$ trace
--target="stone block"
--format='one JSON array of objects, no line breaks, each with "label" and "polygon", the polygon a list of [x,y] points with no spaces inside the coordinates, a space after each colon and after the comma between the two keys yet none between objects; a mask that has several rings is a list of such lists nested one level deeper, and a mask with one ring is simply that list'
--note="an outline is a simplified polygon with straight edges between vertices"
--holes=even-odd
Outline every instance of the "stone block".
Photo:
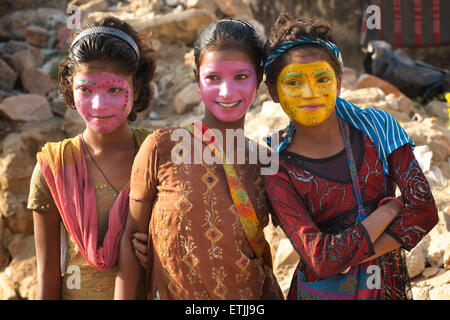
[{"label": "stone block", "polygon": [[42,96],[34,94],[22,94],[24,95],[11,96],[3,100],[0,106],[0,112],[4,114],[7,118],[13,121],[21,121],[25,122],[30,121],[39,121],[49,119],[53,117],[50,107],[46,98]]},{"label": "stone block", "polygon": [[50,91],[54,88],[54,84],[48,75],[42,70],[38,68],[34,68],[32,69],[28,69],[23,71],[20,76],[21,82],[24,88],[27,92],[35,94],[44,95]]}]

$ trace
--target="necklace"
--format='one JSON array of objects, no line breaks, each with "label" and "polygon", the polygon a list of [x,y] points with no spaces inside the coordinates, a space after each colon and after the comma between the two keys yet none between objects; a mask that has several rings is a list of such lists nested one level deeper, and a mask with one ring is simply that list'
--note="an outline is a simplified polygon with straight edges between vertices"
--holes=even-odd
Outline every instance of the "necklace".
[{"label": "necklace", "polygon": [[[81,140],[83,144],[94,164],[99,171],[105,179],[109,186],[113,189],[117,196],[119,193],[120,192],[116,190],[102,170],[95,160],[90,151],[84,139],[83,134],[85,133],[82,133],[81,136]],[[134,139],[134,156],[136,155],[137,147],[136,143],[136,139]]]}]

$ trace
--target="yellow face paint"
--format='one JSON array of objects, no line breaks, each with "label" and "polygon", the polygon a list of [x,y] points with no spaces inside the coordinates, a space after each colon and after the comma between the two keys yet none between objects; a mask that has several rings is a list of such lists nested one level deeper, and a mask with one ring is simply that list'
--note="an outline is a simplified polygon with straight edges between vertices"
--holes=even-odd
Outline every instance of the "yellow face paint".
[{"label": "yellow face paint", "polygon": [[285,113],[290,117],[299,123],[306,126],[314,126],[319,124],[326,120],[333,111],[337,96],[337,81],[335,72],[333,68],[327,61],[322,60],[306,64],[293,63],[286,66],[281,70],[277,80],[277,91],[280,103]]}]

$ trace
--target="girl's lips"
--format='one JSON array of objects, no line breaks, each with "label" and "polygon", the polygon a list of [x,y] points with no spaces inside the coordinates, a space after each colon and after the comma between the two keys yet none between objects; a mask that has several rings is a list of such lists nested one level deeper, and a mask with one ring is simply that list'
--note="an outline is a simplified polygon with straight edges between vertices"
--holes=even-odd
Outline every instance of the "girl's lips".
[{"label": "girl's lips", "polygon": [[116,117],[113,115],[91,115],[92,118],[98,120],[106,120]]},{"label": "girl's lips", "polygon": [[307,110],[315,110],[324,106],[321,104],[308,104],[310,105],[306,105],[302,107],[302,109]]},{"label": "girl's lips", "polygon": [[236,100],[238,101],[230,102],[220,102],[216,101],[216,102],[220,107],[225,108],[231,108],[236,106],[243,100]]}]

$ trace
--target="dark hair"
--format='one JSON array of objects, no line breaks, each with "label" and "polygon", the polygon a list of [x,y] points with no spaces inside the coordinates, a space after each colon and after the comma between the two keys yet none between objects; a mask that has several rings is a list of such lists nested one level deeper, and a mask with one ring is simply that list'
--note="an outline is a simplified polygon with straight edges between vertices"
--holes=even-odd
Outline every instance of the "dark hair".
[{"label": "dark hair", "polygon": [[60,63],[58,78],[59,91],[64,99],[66,106],[75,109],[72,87],[72,78],[78,64],[96,61],[111,61],[116,66],[125,74],[133,77],[133,86],[140,82],[141,86],[138,98],[134,103],[130,114],[127,119],[131,121],[136,120],[136,114],[148,108],[153,96],[153,89],[150,83],[154,76],[156,65],[154,52],[149,41],[145,41],[129,24],[117,18],[110,16],[104,16],[99,18],[92,18],[88,19],[87,25],[78,32],[73,35],[72,40],[81,32],[89,28],[97,26],[110,27],[117,29],[129,35],[137,44],[140,54],[139,60],[132,47],[123,40],[114,36],[106,34],[91,34],[84,37],[77,41],[69,50],[66,59]]},{"label": "dark hair", "polygon": [[[274,24],[271,30],[267,41],[264,45],[266,56],[269,56],[272,51],[282,43],[288,41],[296,41],[299,37],[308,36],[321,39],[325,41],[331,41],[339,47],[334,37],[331,25],[326,21],[321,19],[313,20],[305,17],[301,17],[297,19],[293,19],[287,13],[281,13]],[[303,48],[315,48],[319,49],[325,53],[331,65],[334,69],[337,76],[342,75],[343,71],[337,59],[326,47],[315,44],[305,44],[300,46]],[[282,59],[276,59],[270,67],[267,73],[266,81],[271,82],[275,80],[282,68]]]},{"label": "dark hair", "polygon": [[207,26],[200,34],[194,45],[194,50],[195,64],[198,71],[202,59],[202,55],[205,51],[210,49],[219,50],[236,49],[244,51],[251,59],[255,68],[258,84],[261,83],[263,76],[263,67],[264,55],[263,42],[254,28],[247,22],[243,20],[232,18],[228,18],[222,20],[216,21]]}]

